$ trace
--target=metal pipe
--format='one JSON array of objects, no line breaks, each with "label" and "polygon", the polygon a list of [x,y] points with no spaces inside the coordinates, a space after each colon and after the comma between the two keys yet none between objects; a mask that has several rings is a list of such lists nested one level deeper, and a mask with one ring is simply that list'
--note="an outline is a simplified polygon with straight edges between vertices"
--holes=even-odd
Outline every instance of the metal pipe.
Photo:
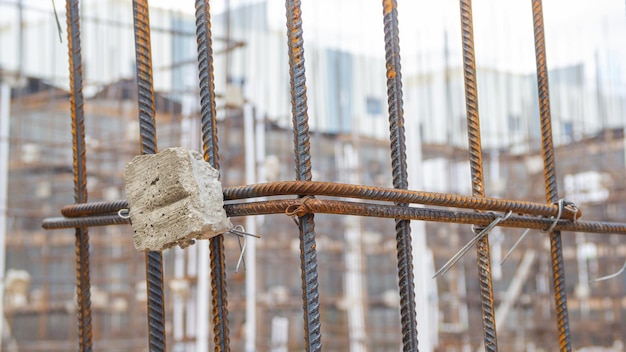
[{"label": "metal pipe", "polygon": [[[155,119],[155,103],[153,83],[148,0],[133,0],[133,13],[136,61],[136,70],[138,89],[139,123],[140,127],[141,154],[155,154],[157,150]],[[166,345],[164,313],[164,293],[162,252],[146,252],[146,275],[147,281],[148,303],[149,345],[151,351],[166,351]]]},{"label": "metal pipe", "polygon": [[[205,161],[209,162],[215,169],[219,170],[219,158],[214,77],[210,7],[208,0],[197,0],[195,4],[196,10],[196,27],[198,58],[198,64],[201,110],[201,118],[202,140]],[[230,351],[230,346],[227,302],[224,236],[217,236],[210,239],[211,279],[211,290],[215,351]]]},{"label": "metal pipe", "polygon": [[[84,113],[84,101],[82,91],[83,86],[79,4],[79,0],[66,0],[67,35],[68,43],[71,115],[73,163],[73,171],[75,203],[87,203],[87,183]],[[75,241],[77,293],[78,342],[80,351],[92,351],[92,325],[90,289],[89,250],[89,236],[87,227],[76,227],[75,231],[76,243]]]},{"label": "metal pipe", "polygon": [[[295,167],[297,180],[310,181],[312,177],[311,168],[310,142],[306,88],[305,65],[302,30],[301,6],[301,0],[286,0],[287,29],[290,76],[292,115],[294,137]],[[304,312],[305,343],[307,352],[322,350],[321,335],[320,308],[318,286],[317,259],[314,216],[311,212],[298,217],[298,221],[300,244],[300,256],[303,308]]]},{"label": "metal pipe", "polygon": [[[543,158],[544,162],[544,175],[546,191],[546,198],[548,203],[554,203],[558,201],[558,194],[551,121],[548,76],[545,46],[545,38],[542,5],[542,0],[532,0],[533,20],[537,72],[538,94],[541,125]],[[564,263],[563,259],[561,235],[559,231],[553,231],[550,235],[551,252],[553,276],[554,296],[556,305],[557,325],[560,351],[571,351],[571,345],[565,281]]]}]

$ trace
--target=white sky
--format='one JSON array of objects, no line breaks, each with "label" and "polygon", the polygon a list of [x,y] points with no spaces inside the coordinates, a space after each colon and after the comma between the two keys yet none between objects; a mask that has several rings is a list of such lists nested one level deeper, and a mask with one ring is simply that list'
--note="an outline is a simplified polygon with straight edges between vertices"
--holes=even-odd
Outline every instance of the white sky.
[{"label": "white sky", "polygon": [[[624,1],[618,0],[573,1],[569,0],[543,0],[544,16],[549,65],[553,67],[593,60],[598,50],[600,56],[615,55],[626,56],[626,13]],[[473,7],[475,42],[478,64],[508,70],[526,72],[534,71],[534,41],[533,37],[531,0],[474,0]],[[322,41],[326,44],[359,53],[384,56],[384,45],[381,1],[349,0],[302,0],[305,43],[309,41]],[[401,48],[403,57],[421,57],[432,65],[437,65],[444,48],[444,32],[447,32],[449,49],[453,60],[460,61],[460,18],[458,0],[398,0]],[[268,0],[269,22],[275,24],[277,30],[285,30],[284,0]],[[151,0],[153,4],[193,12],[193,1]],[[212,1],[215,12],[224,10],[225,0]],[[260,0],[230,0],[231,7]]]},{"label": "white sky", "polygon": [[[544,15],[548,48],[548,62],[551,67],[561,66],[581,62],[592,62],[597,52],[600,57],[612,57],[618,62],[623,62],[626,56],[626,14],[624,2],[620,0],[575,1],[567,0],[544,0]],[[534,70],[534,54],[532,24],[531,0],[473,0],[475,42],[478,65],[513,71],[530,72]],[[357,53],[376,56],[384,55],[384,46],[381,1],[351,0],[303,0],[303,11],[305,46],[307,42],[323,42],[325,46],[337,47]],[[402,58],[419,58],[422,68],[435,67],[441,64],[441,57],[444,50],[444,31],[448,36],[448,44],[453,64],[460,61],[460,49],[459,0],[398,0]],[[275,30],[285,30],[284,0],[268,0],[268,20]],[[193,16],[194,0],[150,0],[151,6],[181,11]],[[51,10],[52,0],[24,0],[27,5]],[[224,11],[227,0],[210,1],[214,14]],[[0,30],[2,27],[2,7],[19,0],[0,0]],[[229,0],[232,7],[262,0]],[[63,17],[65,0],[56,0],[57,9]],[[95,2],[113,1],[109,0],[82,0],[83,7]],[[112,0],[123,3],[131,0]],[[37,16],[32,12],[28,12],[29,16]]]}]

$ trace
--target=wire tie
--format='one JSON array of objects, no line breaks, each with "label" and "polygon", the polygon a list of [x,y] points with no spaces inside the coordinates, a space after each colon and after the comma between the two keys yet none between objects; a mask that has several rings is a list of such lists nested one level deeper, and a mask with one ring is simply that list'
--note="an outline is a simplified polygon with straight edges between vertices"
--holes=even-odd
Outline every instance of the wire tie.
[{"label": "wire tie", "polygon": [[130,218],[130,214],[129,209],[125,208],[121,208],[123,209],[119,209],[117,213],[119,217],[123,218],[124,219],[128,219]]},{"label": "wire tie", "polygon": [[288,206],[285,210],[285,215],[290,216],[299,227],[298,219],[297,221],[296,217],[301,217],[305,215],[310,212],[310,208],[305,204],[314,197],[311,196],[306,196],[299,199],[299,204],[293,204]]},{"label": "wire tie", "polygon": [[[247,241],[247,237],[249,236],[244,235],[240,235],[235,232],[238,232],[243,234],[247,234],[245,231],[244,227],[241,225],[237,225],[229,232],[232,232],[237,235],[237,237],[239,245],[241,252],[236,266],[234,271],[236,274],[239,270],[240,265],[243,263],[244,272],[246,270],[246,266],[244,258],[244,254],[246,249]],[[241,237],[243,237],[244,241],[242,247],[241,241]],[[241,230],[236,230],[239,229]]]},{"label": "wire tie", "polygon": [[62,30],[58,15],[55,4],[54,0],[52,0],[52,5],[56,22],[57,26],[58,34],[60,42],[62,43]]},{"label": "wire tie", "polygon": [[[574,203],[563,198],[558,201],[558,211],[557,216],[554,221],[551,225],[547,230],[539,230],[543,233],[548,233],[552,232],[558,223],[562,216],[565,206],[569,206],[576,215],[578,213],[578,208],[575,203]],[[532,229],[526,229],[519,239],[516,242],[506,254],[501,261],[500,265],[504,264],[505,262],[512,253],[519,245],[526,236],[530,231]],[[577,219],[575,214],[573,220],[575,223]]]},{"label": "wire tie", "polygon": [[525,237],[530,231],[531,230],[529,227],[528,230],[527,228],[516,242],[509,250],[505,255],[500,262],[500,265],[503,265],[508,258],[522,241]]},{"label": "wire tie", "polygon": [[558,200],[558,212],[557,216],[551,225],[545,230],[540,230],[540,232],[545,233],[550,233],[553,231],[561,217],[563,212],[564,202],[565,201],[563,198]]},{"label": "wire tie", "polygon": [[[474,237],[462,248],[440,269],[435,274],[432,278],[436,278],[439,276],[444,274],[452,268],[467,252],[474,245],[484,237],[494,228],[501,222],[506,220],[512,215],[512,211],[508,211],[504,216],[497,216],[489,225],[484,228]],[[472,230],[475,231],[474,227],[472,225]]]},{"label": "wire tie", "polygon": [[619,276],[620,275],[625,271],[626,271],[626,261],[621,268],[616,272],[612,274],[591,280],[590,283],[595,283],[597,282],[609,280]]},{"label": "wire tie", "polygon": [[[246,232],[242,231],[243,230],[243,227],[239,225],[237,226],[229,231],[227,231],[239,237],[249,236],[257,238],[261,238],[261,236]],[[237,230],[237,228],[241,228],[242,230]]]}]

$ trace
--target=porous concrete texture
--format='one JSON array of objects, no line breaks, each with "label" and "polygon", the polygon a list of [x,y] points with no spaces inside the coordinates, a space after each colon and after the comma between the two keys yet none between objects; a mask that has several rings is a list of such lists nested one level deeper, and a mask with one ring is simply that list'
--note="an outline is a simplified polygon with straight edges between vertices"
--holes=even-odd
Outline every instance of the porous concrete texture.
[{"label": "porous concrete texture", "polygon": [[195,239],[207,239],[231,230],[233,226],[223,208],[223,196],[221,184],[218,179],[220,173],[204,161],[200,153],[182,148],[170,148],[156,154],[136,156],[125,168],[125,186],[130,209],[130,218],[134,233],[133,237],[135,248],[140,251],[160,251],[176,245],[187,246]]}]

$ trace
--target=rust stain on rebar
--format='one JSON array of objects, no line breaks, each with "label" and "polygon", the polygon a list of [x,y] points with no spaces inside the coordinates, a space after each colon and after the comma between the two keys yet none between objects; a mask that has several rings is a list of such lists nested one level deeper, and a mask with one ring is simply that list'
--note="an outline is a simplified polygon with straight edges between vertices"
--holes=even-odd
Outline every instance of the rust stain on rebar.
[{"label": "rust stain on rebar", "polygon": [[[406,203],[452,207],[467,209],[478,209],[486,211],[512,211],[518,214],[526,214],[547,217],[555,217],[558,213],[558,206],[551,204],[482,197],[478,197],[441,193],[398,189],[329,182],[311,181],[278,181],[274,182],[224,188],[223,195],[226,201],[270,196],[293,195],[341,197],[391,202],[396,203]],[[104,214],[117,213],[120,209],[128,208],[128,202],[124,200],[65,205],[61,210],[62,215],[69,217],[79,217],[97,214]],[[561,218],[571,220],[580,218],[581,210],[565,207]],[[301,205],[285,210],[289,213],[301,209]]]},{"label": "rust stain on rebar", "polygon": [[[472,196],[485,197],[482,159],[482,152],[478,103],[478,98],[473,31],[472,5],[471,0],[460,0],[462,40],[466,107],[470,161],[472,181]],[[497,352],[497,342],[495,312],[491,273],[491,262],[488,236],[484,236],[477,244],[477,259],[479,275],[481,305],[484,342],[486,351]]]},{"label": "rust stain on rebar", "polygon": [[[133,13],[136,62],[136,74],[138,90],[138,115],[139,119],[141,154],[155,154],[157,150],[155,113],[155,103],[152,70],[149,13],[148,0],[133,0]],[[146,264],[146,281],[148,296],[148,323],[149,345],[150,351],[166,351],[164,294],[163,271],[163,260],[161,252],[147,252],[145,256]]]},{"label": "rust stain on rebar", "polygon": [[[474,212],[465,212],[434,208],[422,208],[372,203],[341,201],[311,198],[307,205],[307,212],[342,215],[367,216],[383,218],[410,220],[417,220],[485,226],[493,222],[496,216],[492,213]],[[296,208],[301,205],[301,199],[282,199],[247,203],[248,202],[226,204],[224,208],[228,216],[232,217],[256,215],[283,214],[290,209]],[[87,226],[103,226],[123,224],[129,224],[129,219],[107,213],[91,213],[87,216],[64,218],[48,218],[43,220],[42,227],[49,230]],[[555,229],[561,231],[626,235],[626,223],[591,221],[575,221],[562,219],[557,221]],[[554,220],[543,216],[513,215],[506,220],[501,222],[497,226],[545,230],[553,224]],[[115,201],[123,204],[123,209],[129,205],[123,201]],[[75,205],[81,211],[81,205]]]},{"label": "rust stain on rebar", "polygon": [[[83,81],[80,27],[79,0],[66,0],[66,9],[69,65],[72,140],[73,162],[73,171],[75,198],[75,203],[87,203],[87,183],[84,108],[84,102],[82,90]],[[92,351],[92,322],[90,288],[89,246],[89,235],[87,227],[77,227],[75,231],[75,246],[77,306],[78,334],[78,351]]]},{"label": "rust stain on rebar", "polygon": [[[545,48],[545,30],[543,21],[542,0],[532,0],[533,20],[537,73],[538,94],[540,113],[544,167],[544,175],[546,191],[546,199],[548,203],[556,203],[558,199],[557,183],[551,121],[547,62]],[[564,264],[560,231],[553,231],[550,235],[551,253],[553,277],[554,295],[556,305],[557,325],[560,351],[572,351],[571,343],[565,281]]]},{"label": "rust stain on rebar", "polygon": [[[395,0],[383,0],[383,16],[386,70],[387,83],[388,113],[392,167],[393,186],[397,189],[408,189],[408,180],[404,123],[403,98],[401,71],[399,36],[397,13],[397,4]],[[401,307],[401,319],[403,346],[403,351],[418,351],[418,341],[417,316],[415,304],[415,295],[412,244],[410,223],[407,219],[395,218],[398,279]],[[408,208],[408,204],[398,202],[396,206]]]},{"label": "rust stain on rebar", "polygon": [[[198,67],[201,109],[202,142],[204,154],[204,160],[208,162],[216,169],[220,170],[215,96],[214,69],[214,59],[213,54],[210,9],[209,0],[197,0],[195,4],[196,10],[196,29],[198,60]],[[211,297],[215,351],[230,351],[227,291],[226,284],[225,253],[223,236],[217,236],[210,239],[211,292]]]},{"label": "rust stain on rebar", "polygon": [[[285,4],[286,8],[289,65],[291,96],[296,179],[300,181],[310,181],[312,177],[311,166],[310,143],[308,115],[306,77],[305,72],[301,4],[301,0],[287,0]],[[298,222],[300,245],[300,258],[304,328],[306,351],[318,351],[322,350],[319,292],[316,245],[314,214],[310,213],[298,217]]]},{"label": "rust stain on rebar", "polygon": [[383,3],[383,14],[386,15],[390,14],[394,9],[395,7],[394,1],[392,0],[384,0]]}]

